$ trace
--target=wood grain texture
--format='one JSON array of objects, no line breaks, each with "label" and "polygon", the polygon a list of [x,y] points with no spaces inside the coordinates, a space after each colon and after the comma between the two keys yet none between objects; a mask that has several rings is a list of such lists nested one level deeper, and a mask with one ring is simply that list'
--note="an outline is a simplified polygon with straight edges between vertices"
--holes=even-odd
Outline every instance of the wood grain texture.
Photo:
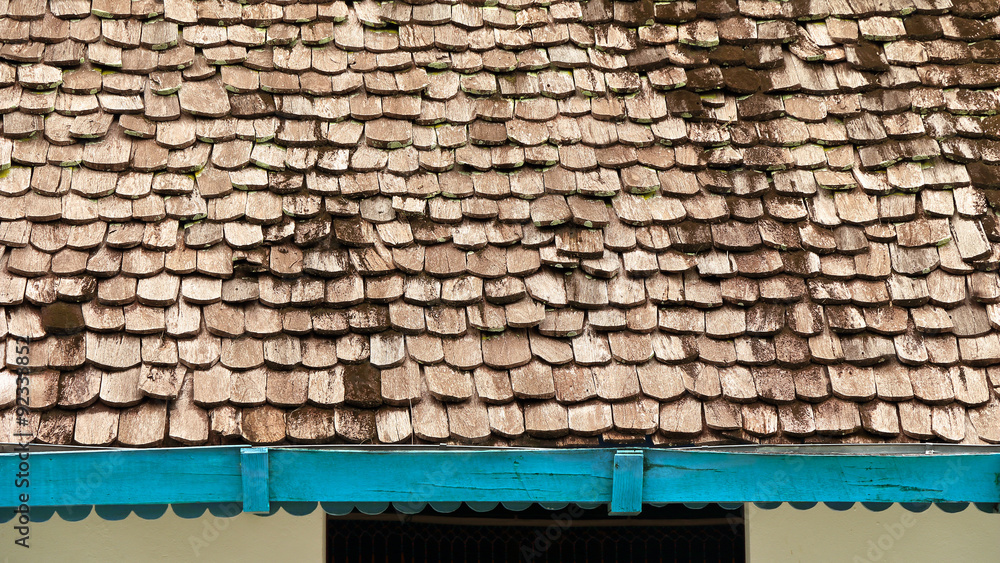
[{"label": "wood grain texture", "polygon": [[[305,2],[248,5],[180,0],[133,9],[119,0],[13,2],[0,41],[0,249],[0,417],[13,417],[10,377],[22,365],[33,373],[32,417],[56,410],[72,413],[47,416],[46,439],[145,447],[160,439],[160,402],[166,400],[166,444],[402,441],[507,445],[525,435],[550,447],[582,440],[657,441],[674,444],[929,440],[992,441],[998,431],[990,369],[1000,366],[1000,207],[994,21],[1000,13],[993,5],[894,5],[902,19],[868,3],[733,3],[632,5],[571,0],[554,6]],[[114,408],[126,430],[112,432]]]},{"label": "wood grain texture", "polygon": [[[135,451],[38,453],[39,484],[35,490],[37,507],[65,505],[68,486],[100,467],[116,487],[82,494],[73,504],[126,505],[204,502],[244,502],[244,510],[256,510],[268,503],[297,502],[600,502],[621,501],[624,486],[641,479],[641,494],[629,495],[629,507],[636,508],[638,503],[693,502],[784,502],[997,502],[995,454],[964,455],[947,451],[930,455],[907,455],[905,447],[892,454],[875,456],[842,452],[836,455],[777,447],[770,454],[750,450],[710,451],[657,449],[617,450],[608,448],[548,450],[504,449],[469,449],[446,452],[423,449],[382,450],[360,449],[327,450],[240,448],[231,447],[172,448]],[[640,456],[642,462],[615,477],[615,455]],[[947,482],[939,478],[941,468],[950,465],[966,477]],[[159,486],[150,486],[149,475],[173,475]],[[16,454],[0,454],[1,466],[17,464]],[[760,487],[762,481],[772,482],[775,474],[785,476],[776,486]],[[375,465],[388,470],[374,473],[358,470]],[[340,479],[322,479],[322,475],[339,474]],[[616,479],[623,487],[615,495]]]}]

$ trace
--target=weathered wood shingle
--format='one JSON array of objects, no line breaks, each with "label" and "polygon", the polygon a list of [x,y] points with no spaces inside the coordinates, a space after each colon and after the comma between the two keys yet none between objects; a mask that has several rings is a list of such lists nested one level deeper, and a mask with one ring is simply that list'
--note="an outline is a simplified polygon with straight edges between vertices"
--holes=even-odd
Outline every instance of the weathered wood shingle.
[{"label": "weathered wood shingle", "polygon": [[[861,4],[671,3],[650,8],[570,1],[546,7],[324,2],[239,5],[225,0],[210,3],[166,2],[159,20],[119,2],[12,3],[0,51],[0,334],[7,370],[17,368],[25,339],[32,378],[32,420],[39,442],[130,446],[248,443],[574,443],[580,440],[698,444],[722,441],[827,442],[927,440],[1000,442],[995,368],[1000,365],[1000,245],[995,82],[991,34],[996,10],[936,5],[902,18]],[[11,383],[0,379],[0,419],[12,411]]]}]

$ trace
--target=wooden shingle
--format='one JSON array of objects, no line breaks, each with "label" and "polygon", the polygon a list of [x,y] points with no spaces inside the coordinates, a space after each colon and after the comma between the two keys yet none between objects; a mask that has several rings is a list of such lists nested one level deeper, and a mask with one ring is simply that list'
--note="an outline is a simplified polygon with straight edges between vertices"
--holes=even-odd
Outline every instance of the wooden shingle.
[{"label": "wooden shingle", "polygon": [[447,443],[569,445],[635,442],[652,433],[654,443],[997,441],[994,366],[1000,362],[1000,224],[991,212],[997,200],[992,44],[984,24],[997,10],[936,3],[907,16],[862,5],[682,2],[645,7],[619,3],[478,6],[470,4],[285,3],[240,5],[169,0],[164,5],[62,1],[11,3],[0,51],[0,247],[0,336],[8,336],[2,358],[14,369],[18,337],[31,339],[32,406],[46,410],[30,419],[40,442],[133,447],[217,443]]}]

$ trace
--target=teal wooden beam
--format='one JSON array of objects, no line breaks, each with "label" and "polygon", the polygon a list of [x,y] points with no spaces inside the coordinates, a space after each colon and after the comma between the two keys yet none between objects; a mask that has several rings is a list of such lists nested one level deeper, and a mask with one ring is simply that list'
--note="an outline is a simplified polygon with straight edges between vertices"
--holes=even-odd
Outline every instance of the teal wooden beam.
[{"label": "teal wooden beam", "polygon": [[700,451],[679,457],[670,450],[645,449],[646,461],[644,501],[649,502],[821,502],[839,503],[862,502],[997,502],[1000,498],[1000,453],[863,455],[864,449],[859,447],[858,454],[760,453],[743,453]]},{"label": "teal wooden beam", "polygon": [[[30,507],[88,505],[128,505],[237,502],[241,500],[242,490],[239,447],[207,447],[203,448],[165,448],[136,450],[90,450],[30,453],[30,487]],[[13,476],[16,472],[18,460],[16,454],[0,454],[0,507],[7,507],[21,490],[15,489]]]},{"label": "teal wooden beam", "polygon": [[641,513],[642,503],[643,481],[644,471],[643,464],[644,458],[642,450],[626,450],[615,453],[614,463],[612,497],[609,509],[610,515],[634,515]]},{"label": "teal wooden beam", "polygon": [[269,488],[269,473],[268,448],[243,448],[241,452],[240,461],[241,467],[243,512],[249,512],[266,513],[270,511]]},{"label": "teal wooden beam", "polygon": [[[769,448],[765,451],[724,451],[709,449],[548,449],[429,447],[403,448],[269,448],[265,450],[222,446],[131,450],[120,449],[30,453],[30,506],[35,507],[242,503],[245,510],[262,511],[281,503],[446,503],[469,502],[610,504],[614,510],[633,511],[638,497],[642,503],[761,502],[905,503],[950,502],[1000,503],[1000,449],[969,449],[956,453],[914,454],[904,448],[875,456],[862,447],[846,453],[805,453],[800,449]],[[0,480],[0,508],[12,508],[19,491],[13,486],[19,460],[16,454],[0,454]]]},{"label": "teal wooden beam", "polygon": [[271,482],[272,498],[295,502],[457,502],[480,501],[511,502],[583,502],[608,503],[611,497],[614,449],[516,449],[426,448],[401,449],[379,448],[364,449],[308,450],[270,449],[272,474],[281,476]]}]

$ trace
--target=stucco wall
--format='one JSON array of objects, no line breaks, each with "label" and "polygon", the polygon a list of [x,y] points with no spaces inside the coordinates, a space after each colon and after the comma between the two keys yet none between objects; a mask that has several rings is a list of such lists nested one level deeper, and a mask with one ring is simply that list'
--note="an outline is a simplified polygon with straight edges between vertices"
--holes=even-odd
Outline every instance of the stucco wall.
[{"label": "stucco wall", "polygon": [[155,520],[144,520],[134,515],[120,521],[106,521],[93,514],[80,522],[66,522],[56,516],[46,522],[30,524],[30,549],[13,546],[12,522],[0,526],[0,563],[42,563],[65,562],[85,563],[200,562],[212,563],[219,562],[289,561],[308,563],[322,563],[324,555],[325,513],[318,509],[308,516],[294,517],[280,511],[275,515],[264,517],[243,513],[233,518],[217,518],[207,513],[198,519],[182,519],[169,510],[164,516]]},{"label": "stucco wall", "polygon": [[747,513],[748,559],[751,563],[832,562],[863,563],[921,563],[1000,562],[1000,514],[986,514],[972,506],[961,513],[947,514],[934,506],[921,513],[910,512],[896,505],[882,512],[871,512],[858,504],[843,513],[820,505],[808,510],[797,510],[786,505],[773,510],[763,510],[748,504]]}]

